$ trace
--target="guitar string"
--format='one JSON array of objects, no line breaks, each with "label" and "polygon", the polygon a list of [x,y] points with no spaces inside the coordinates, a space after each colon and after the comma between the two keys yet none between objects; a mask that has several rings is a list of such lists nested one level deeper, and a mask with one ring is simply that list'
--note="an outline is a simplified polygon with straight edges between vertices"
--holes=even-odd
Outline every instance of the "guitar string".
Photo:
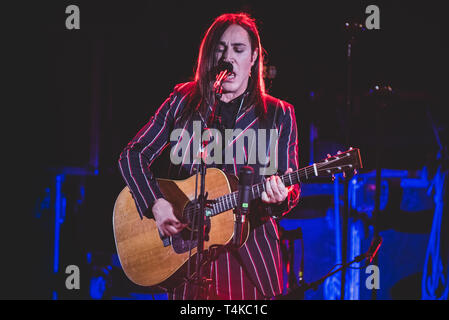
[{"label": "guitar string", "polygon": [[[215,199],[216,203],[214,204],[224,206],[222,207],[227,208],[227,201],[231,202],[231,208],[226,210],[214,213],[212,216],[225,211],[232,209],[233,206],[232,201],[236,202],[236,197],[238,192],[235,191],[231,193],[220,197]],[[291,175],[299,173],[300,171],[304,171],[307,176],[307,173],[314,173],[315,169],[313,165],[303,168],[293,172],[284,175],[280,177],[285,181],[285,177],[288,176],[291,178]],[[342,160],[336,157],[335,159],[315,164],[317,170],[329,165],[336,161]],[[186,213],[191,214],[196,210],[195,206],[189,205],[187,211]],[[340,166],[333,167],[329,167],[325,170],[328,170],[350,166],[351,165],[342,165]],[[265,189],[263,182],[253,186],[253,189],[256,185],[258,189],[258,193],[260,193],[258,186],[262,185],[263,189]],[[343,153],[344,157],[348,157],[347,153]],[[298,178],[294,176],[295,181]],[[299,182],[298,180],[295,184]],[[217,209],[221,210],[220,208]]]},{"label": "guitar string", "polygon": [[[297,175],[300,171],[303,171],[309,174],[314,173],[315,169],[314,169],[313,165],[311,165],[293,172],[285,174],[280,177],[282,180],[286,181],[287,177],[288,177],[289,181],[293,175],[294,180],[298,180]],[[317,171],[322,168],[322,167],[327,166],[340,159],[336,159],[325,162],[324,162],[316,164]],[[350,166],[351,165],[342,165],[340,166],[327,168],[326,170],[328,170]],[[231,196],[237,192],[234,192],[227,195],[216,198],[216,200],[227,197],[227,196]],[[258,185],[263,185],[263,183],[261,183],[254,185],[253,188]],[[299,181],[296,182],[296,183],[292,183],[294,184],[298,183]]]},{"label": "guitar string", "polygon": [[[296,174],[298,172],[303,169],[298,170],[298,171],[286,174],[280,177],[283,180],[284,184],[287,180],[291,182],[290,185],[292,185],[296,184],[300,182]],[[219,202],[224,202],[225,204],[229,201],[232,206],[232,200],[236,201],[237,193],[239,192],[235,191],[231,193],[217,198],[215,200]],[[258,187],[258,186],[262,186],[264,192],[265,191],[265,187],[264,183],[260,183],[253,186],[252,187],[252,191],[254,196],[254,188],[257,187],[257,193],[261,193],[259,188]],[[326,170],[331,170],[337,168],[341,168],[349,166],[347,165],[342,165],[338,167],[327,167]],[[312,168],[309,173],[311,173],[315,170]],[[292,180],[296,182],[292,183]]]},{"label": "guitar string", "polygon": [[[231,202],[231,208],[228,210],[232,209],[233,204],[232,203],[233,199],[236,203],[237,190],[231,193],[214,199],[217,202],[213,205],[221,205],[225,208],[227,208],[227,201]],[[311,165],[304,168],[298,170],[294,172],[283,175],[281,177],[285,182],[284,177],[293,175],[296,180],[298,178],[293,174],[296,174],[303,170],[307,174],[314,173],[315,169],[313,165]],[[342,159],[335,157],[334,159],[324,162],[316,163],[315,166],[317,171],[323,167],[327,166],[334,162]],[[190,203],[184,212],[185,213],[190,215],[196,211],[195,204]],[[342,166],[330,167],[326,168],[326,170],[331,170],[337,168],[341,168],[346,167],[351,165],[340,165]],[[258,184],[254,185],[252,189],[256,186],[262,185],[264,190],[265,188],[263,182]],[[222,211],[214,213],[212,211],[212,216],[222,212],[227,211],[227,210]],[[347,157],[351,156],[346,153],[341,153],[345,156],[343,157]],[[257,192],[260,193],[259,187]],[[295,184],[299,182],[298,180]]]},{"label": "guitar string", "polygon": [[[219,212],[212,212],[211,216],[214,216],[225,211],[227,211],[233,208],[233,199],[235,203],[237,201],[236,198],[238,193],[239,192],[235,191],[231,193],[220,197],[219,197],[215,199],[216,203],[213,205],[217,205],[217,206],[221,205],[225,210],[218,208]],[[185,212],[189,214],[194,213],[196,209],[195,206],[189,205],[188,209]],[[329,167],[325,170],[331,170],[337,168],[341,168],[349,166],[350,165],[342,165],[340,166],[333,167]],[[292,174],[297,173],[295,172],[294,172],[282,176],[283,180],[285,180],[284,176],[285,177],[289,175],[293,175],[296,182],[297,178],[296,176]],[[253,187],[261,185],[265,192],[265,187],[263,183],[259,183],[259,184],[253,186]],[[309,173],[313,173],[314,171],[313,166],[309,169]],[[227,206],[227,202],[231,203],[231,206],[228,210]],[[259,187],[258,190],[259,195],[261,193]],[[304,168],[303,168],[306,172],[308,167]],[[329,165],[329,162],[325,163]],[[298,172],[303,169],[301,169],[297,171]],[[293,184],[300,182],[298,181]],[[317,168],[318,170],[318,166],[317,164]],[[322,167],[324,166],[319,166]]]}]

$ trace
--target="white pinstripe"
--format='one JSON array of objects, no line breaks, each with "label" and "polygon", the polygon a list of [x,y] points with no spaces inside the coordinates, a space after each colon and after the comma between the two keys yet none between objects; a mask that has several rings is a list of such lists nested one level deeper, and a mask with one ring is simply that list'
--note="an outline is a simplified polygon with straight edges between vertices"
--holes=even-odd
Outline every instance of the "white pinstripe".
[{"label": "white pinstripe", "polygon": [[271,247],[270,242],[268,240],[266,232],[265,223],[263,226],[264,234],[264,236],[269,248],[270,248],[271,257],[272,257],[275,270],[276,270],[277,277],[279,289],[281,290],[281,286],[279,274],[280,270],[278,270],[278,266],[274,257],[273,251]]},{"label": "white pinstripe", "polygon": [[[263,293],[263,295],[266,295],[264,291],[264,289],[261,282],[258,272],[252,257],[248,249],[246,244],[245,243],[244,247],[247,252],[252,264],[256,274],[257,279],[259,283],[261,289]],[[255,289],[256,291],[256,288]]]},{"label": "white pinstripe", "polygon": [[274,297],[275,293],[274,289],[272,285],[272,281],[269,273],[268,270],[266,263],[259,245],[256,238],[256,234],[255,229],[253,233],[254,235],[254,239],[255,243],[260,255],[265,268],[266,271],[267,269],[267,273],[271,289],[272,289],[273,295]]}]

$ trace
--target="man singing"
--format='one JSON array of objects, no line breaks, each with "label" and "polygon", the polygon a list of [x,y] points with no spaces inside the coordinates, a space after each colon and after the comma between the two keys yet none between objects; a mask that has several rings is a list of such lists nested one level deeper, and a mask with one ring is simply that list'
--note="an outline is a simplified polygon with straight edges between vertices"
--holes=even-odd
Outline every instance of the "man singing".
[{"label": "man singing", "polygon": [[[272,149],[268,145],[265,162],[248,163],[251,152],[257,149],[246,140],[242,142],[243,149],[235,149],[237,137],[223,143],[223,154],[233,147],[233,158],[223,163],[212,163],[207,167],[216,167],[228,174],[238,175],[240,168],[246,164],[254,168],[254,183],[264,182],[265,188],[260,199],[251,203],[249,217],[251,228],[248,239],[241,248],[223,250],[205,269],[205,275],[212,280],[201,299],[269,299],[282,293],[283,283],[278,229],[275,221],[291,210],[299,201],[300,185],[286,187],[277,175],[298,170],[298,154],[297,127],[293,105],[266,94],[263,76],[263,51],[255,21],[247,13],[224,14],[216,18],[205,34],[200,47],[194,81],[176,85],[173,91],[149,121],[137,134],[121,153],[119,161],[120,170],[134,198],[138,210],[141,214],[154,219],[162,236],[172,236],[182,231],[187,225],[175,217],[171,203],[165,199],[154,176],[153,162],[169,146],[171,151],[179,146],[180,141],[172,141],[171,134],[175,129],[187,132],[191,138],[193,134],[193,122],[198,121],[204,128],[215,128],[221,132],[227,129],[240,129],[242,133],[253,129],[257,136],[265,129],[269,138],[269,132],[274,129],[278,138],[269,142],[277,145]],[[175,179],[193,175],[198,170],[199,162],[196,155],[191,152],[182,157],[182,162],[169,170]],[[195,299],[195,285],[188,283],[170,290],[169,299]],[[214,88],[219,63],[232,64],[232,72],[221,84],[221,94],[217,95]],[[260,169],[267,166],[267,161],[276,168],[275,172],[266,177]],[[194,150],[191,141],[182,141]],[[243,158],[247,164],[235,159]],[[260,142],[256,137],[252,144]]]}]

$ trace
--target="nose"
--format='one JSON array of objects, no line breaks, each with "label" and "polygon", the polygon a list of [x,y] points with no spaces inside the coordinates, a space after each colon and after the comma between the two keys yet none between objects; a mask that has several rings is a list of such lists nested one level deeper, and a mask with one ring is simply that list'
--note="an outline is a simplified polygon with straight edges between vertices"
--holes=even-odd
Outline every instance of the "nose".
[{"label": "nose", "polygon": [[227,49],[223,52],[222,58],[225,62],[229,62],[232,63],[233,56],[232,55],[232,50],[230,50],[229,48]]}]

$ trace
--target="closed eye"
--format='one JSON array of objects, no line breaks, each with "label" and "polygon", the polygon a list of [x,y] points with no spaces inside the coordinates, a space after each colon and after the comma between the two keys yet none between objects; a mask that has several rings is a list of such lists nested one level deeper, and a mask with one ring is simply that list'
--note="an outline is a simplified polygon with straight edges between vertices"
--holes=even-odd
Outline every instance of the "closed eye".
[{"label": "closed eye", "polygon": [[[245,43],[231,43],[231,47],[232,46],[234,51],[238,53],[240,53],[244,52],[247,46]],[[221,53],[227,50],[227,46],[224,42],[220,42],[217,48],[217,52]]]}]

